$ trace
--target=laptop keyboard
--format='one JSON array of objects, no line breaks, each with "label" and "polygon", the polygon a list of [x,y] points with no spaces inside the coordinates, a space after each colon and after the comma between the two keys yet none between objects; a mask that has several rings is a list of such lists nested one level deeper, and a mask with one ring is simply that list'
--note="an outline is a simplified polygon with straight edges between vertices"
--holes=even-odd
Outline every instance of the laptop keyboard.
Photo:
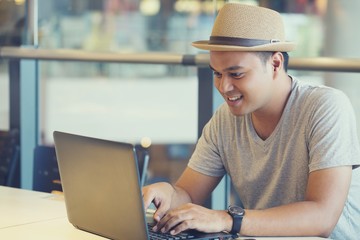
[{"label": "laptop keyboard", "polygon": [[176,235],[172,235],[168,233],[155,232],[152,230],[152,226],[153,225],[149,224],[148,225],[150,240],[178,240],[187,239],[191,239],[195,238],[195,236],[189,233],[183,233],[185,232]]}]

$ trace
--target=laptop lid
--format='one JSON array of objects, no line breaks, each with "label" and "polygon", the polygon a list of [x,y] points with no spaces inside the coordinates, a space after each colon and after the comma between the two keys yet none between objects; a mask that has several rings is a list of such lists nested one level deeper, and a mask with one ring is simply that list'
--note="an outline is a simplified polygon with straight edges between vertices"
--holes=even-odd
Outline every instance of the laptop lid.
[{"label": "laptop lid", "polygon": [[[87,137],[63,132],[55,131],[53,134],[60,175],[69,222],[79,229],[112,239],[132,239],[141,240],[150,239],[147,227],[146,215],[144,209],[139,176],[135,147],[131,144]],[[228,239],[235,236],[227,233],[203,233],[196,231],[189,231],[194,239]]]},{"label": "laptop lid", "polygon": [[133,145],[125,143],[103,140],[56,131],[53,133],[59,170],[61,179],[69,222],[79,229],[113,239],[147,239],[147,228],[139,179],[135,150]]}]

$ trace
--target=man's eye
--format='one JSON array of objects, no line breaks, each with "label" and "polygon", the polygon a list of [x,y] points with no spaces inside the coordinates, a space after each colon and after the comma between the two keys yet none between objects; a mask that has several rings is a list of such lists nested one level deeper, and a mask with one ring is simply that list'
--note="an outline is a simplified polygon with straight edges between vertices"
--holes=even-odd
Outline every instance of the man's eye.
[{"label": "man's eye", "polygon": [[213,74],[215,77],[220,78],[221,76],[222,75],[218,72],[215,72],[214,70]]},{"label": "man's eye", "polygon": [[244,73],[238,72],[234,73],[230,73],[231,77],[236,78],[240,78],[244,75],[242,74]]}]

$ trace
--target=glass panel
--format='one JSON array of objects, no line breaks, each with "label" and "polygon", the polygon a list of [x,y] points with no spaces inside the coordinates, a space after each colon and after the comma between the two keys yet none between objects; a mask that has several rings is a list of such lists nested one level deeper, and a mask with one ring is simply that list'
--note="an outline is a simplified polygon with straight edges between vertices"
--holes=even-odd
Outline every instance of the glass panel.
[{"label": "glass panel", "polygon": [[[52,144],[52,131],[56,129],[121,141],[138,143],[145,137],[152,139],[150,169],[152,180],[175,180],[185,166],[197,139],[197,75],[196,68],[164,65],[56,62],[41,62],[40,106],[42,144]],[[116,0],[86,0],[78,1],[38,0],[39,47],[49,49],[67,48],[91,51],[109,51],[122,53],[143,52],[167,52],[183,54],[197,51],[190,45],[192,41],[208,37],[214,17],[214,7],[212,1],[179,1],[139,0],[132,1]]]},{"label": "glass panel", "polygon": [[179,1],[139,0],[132,1],[114,0],[86,0],[78,1],[38,0],[39,6],[39,46],[45,48],[68,48],[83,49],[91,51],[109,51],[132,52],[160,51],[184,53],[192,53],[196,50],[190,45],[192,41],[208,37],[214,17],[214,10],[212,1]]},{"label": "glass panel", "polygon": [[[197,139],[197,98],[198,84],[195,68],[161,65],[124,64],[41,61],[40,65],[41,73],[40,96],[40,121],[42,144],[53,145],[52,131],[58,130],[118,141],[123,141],[138,144],[147,139],[151,140],[151,155],[150,168],[152,179],[166,180],[175,179],[185,167],[191,152],[190,150]],[[169,148],[178,150],[170,151]],[[171,158],[176,160],[170,162]]]},{"label": "glass panel", "polygon": [[[191,1],[164,1],[154,0],[132,1],[109,1],[105,0],[101,1],[72,1],[38,0],[39,28],[39,46],[43,48],[72,48],[93,51],[145,52],[152,51],[164,51],[185,53],[196,51],[191,47],[190,42],[208,36],[211,29],[211,24],[213,20],[213,2]],[[77,66],[82,64],[58,63],[51,66],[42,67],[42,71],[55,76],[63,75],[63,67],[67,67],[66,73],[72,76],[86,77],[91,78],[101,76],[108,78],[122,77],[126,81],[134,82],[136,78],[140,79],[137,84],[144,85],[141,79],[154,78],[160,78],[163,82],[162,86],[169,84],[174,86],[169,88],[187,89],[186,81],[178,80],[189,75],[188,70],[180,70],[176,67],[144,65],[139,68],[125,65],[115,65],[98,63],[94,64],[88,64],[85,71]],[[178,141],[191,138],[195,140],[196,138],[183,136]],[[196,77],[196,71],[191,71],[191,78]],[[53,119],[48,116],[42,124]],[[168,141],[174,141],[175,137],[171,137]],[[156,92],[154,96],[162,96]],[[168,101],[164,99],[162,105]],[[197,100],[195,95],[193,103]],[[196,119],[191,120],[196,124]],[[117,81],[113,81],[115,86]],[[90,80],[88,85],[92,84]],[[162,141],[166,141],[164,137]]]},{"label": "glass panel", "polygon": [[[0,1],[0,47],[7,46],[17,46],[21,45],[22,35],[24,31],[24,22],[25,0],[20,0],[16,1]],[[0,59],[0,130],[9,130],[10,126],[10,105],[9,100],[10,96],[9,75],[9,65],[7,60]]]},{"label": "glass panel", "polygon": [[[143,65],[66,62],[41,62],[42,75],[41,80],[41,124],[43,143],[52,144],[52,130],[62,130],[110,139],[138,143],[144,137],[150,137],[153,143],[182,143],[195,142],[197,138],[197,80],[195,72],[189,76],[183,76],[178,72],[196,69],[190,68],[160,65]],[[86,74],[80,74],[83,69],[89,69]],[[108,73],[106,77],[102,75],[100,71],[104,71]],[[49,69],[58,74],[48,74]],[[61,75],[60,71],[63,69],[67,69]],[[153,71],[147,72],[151,67]],[[168,72],[166,77],[163,72]],[[170,72],[176,72],[176,76]]]}]

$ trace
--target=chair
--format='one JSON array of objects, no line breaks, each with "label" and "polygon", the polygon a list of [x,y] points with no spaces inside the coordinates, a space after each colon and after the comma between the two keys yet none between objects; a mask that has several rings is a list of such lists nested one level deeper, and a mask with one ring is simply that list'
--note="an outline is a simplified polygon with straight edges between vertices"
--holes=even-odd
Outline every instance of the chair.
[{"label": "chair", "polygon": [[38,191],[53,193],[62,192],[62,189],[60,181],[60,176],[56,156],[55,147],[51,146],[36,146],[34,150],[34,159],[33,182],[33,190]]},{"label": "chair", "polygon": [[12,129],[8,131],[0,131],[0,185],[15,187],[20,187],[20,167],[19,163],[20,159],[19,136],[19,131],[16,129]]},{"label": "chair", "polygon": [[[34,162],[33,185],[33,190],[38,191],[56,193],[62,192],[60,177],[57,161],[55,147],[51,146],[37,146],[34,150]],[[138,162],[139,173],[140,177],[140,183],[143,187],[146,181],[148,164],[149,160],[149,155],[148,150],[138,145],[135,146],[135,150]]]}]

